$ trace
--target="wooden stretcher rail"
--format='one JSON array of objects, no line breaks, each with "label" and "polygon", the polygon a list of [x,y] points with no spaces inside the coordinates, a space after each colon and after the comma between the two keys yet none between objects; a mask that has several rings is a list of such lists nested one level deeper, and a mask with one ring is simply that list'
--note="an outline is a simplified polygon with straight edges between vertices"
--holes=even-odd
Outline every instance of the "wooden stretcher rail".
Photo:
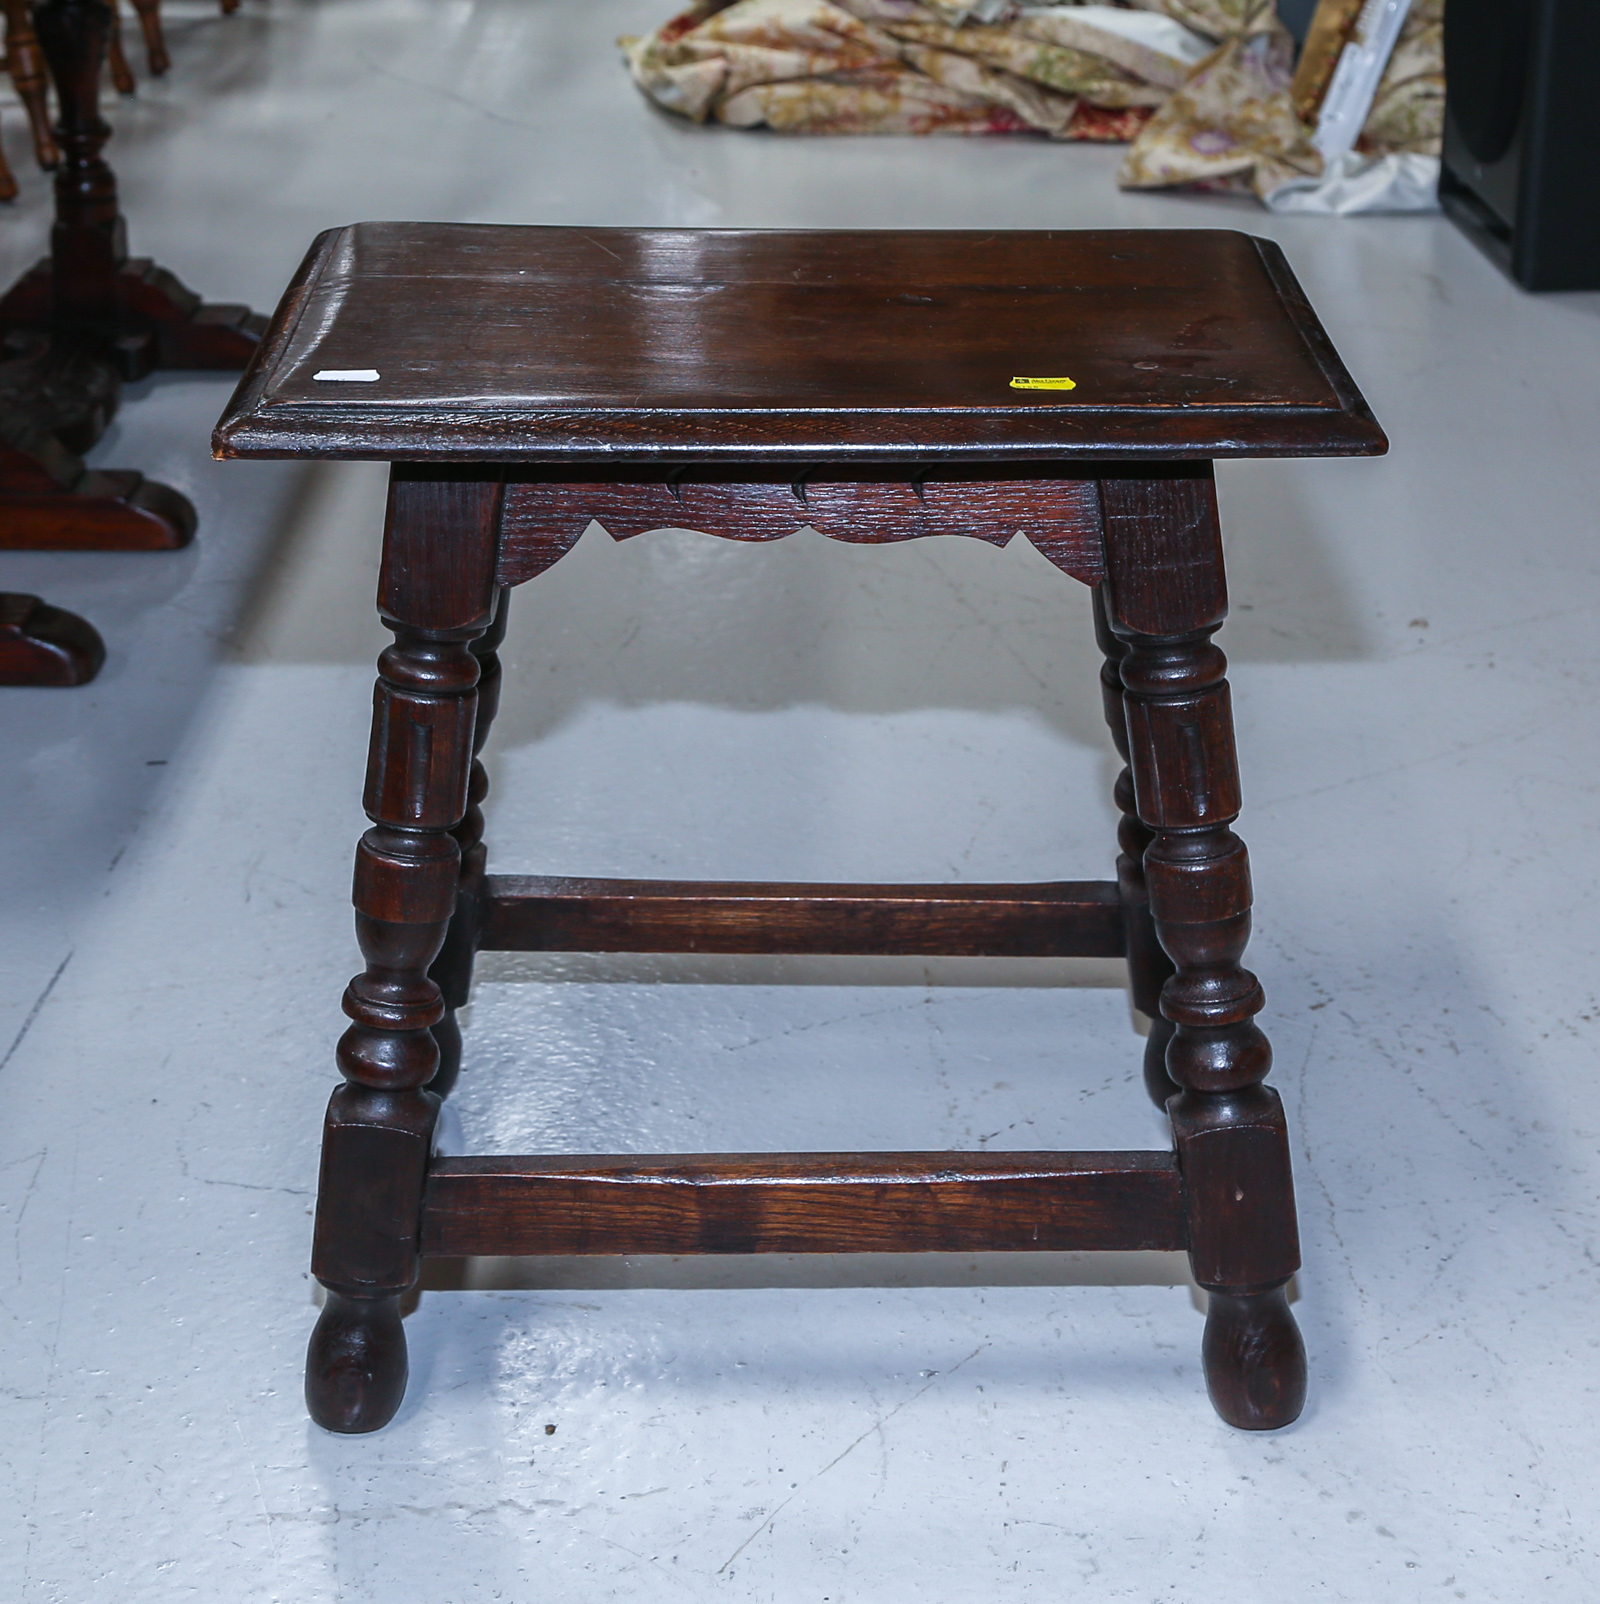
[{"label": "wooden stretcher rail", "polygon": [[1124,921],[1116,885],[1111,882],[987,885],[857,885],[644,881],[487,876],[481,901],[478,947],[503,951],[642,952],[956,956],[1122,956],[1125,951]]},{"label": "wooden stretcher rail", "polygon": [[465,1158],[435,1159],[427,1179],[421,1251],[432,1256],[768,1253],[1184,1249],[1187,1245],[1183,1189],[1175,1159],[1165,1152],[871,1152],[863,1153]]}]

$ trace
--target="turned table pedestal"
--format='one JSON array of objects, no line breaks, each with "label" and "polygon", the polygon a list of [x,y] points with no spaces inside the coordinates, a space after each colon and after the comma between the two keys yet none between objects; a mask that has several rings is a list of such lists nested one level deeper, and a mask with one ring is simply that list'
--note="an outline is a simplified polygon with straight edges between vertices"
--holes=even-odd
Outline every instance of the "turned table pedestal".
[{"label": "turned table pedestal", "polygon": [[[1252,904],[1224,656],[1213,641],[1227,607],[1211,460],[1225,456],[1376,455],[1387,444],[1273,244],[1228,232],[987,233],[653,231],[383,224],[329,231],[314,244],[214,437],[218,456],[383,459],[392,464],[378,604],[395,640],[381,657],[353,903],[365,968],[346,989],[339,1085],[326,1116],[313,1268],[328,1296],[310,1345],[306,1393],[313,1418],[334,1431],[372,1431],[394,1416],[407,1380],[400,1302],[426,1255],[1185,1249],[1210,1300],[1202,1353],[1213,1404],[1234,1426],[1271,1429],[1295,1419],[1305,1396],[1305,1355],[1284,1291],[1299,1259],[1286,1127],[1260,1026],[1261,987],[1243,964]],[[697,883],[508,877],[485,871],[482,749],[501,693],[497,653],[510,591],[556,563],[595,518],[617,539],[672,525],[746,541],[781,538],[803,525],[843,541],[888,542],[946,533],[1003,544],[1019,534],[1093,594],[1106,720],[1127,766],[1117,786],[1121,849],[1115,881],[957,886]],[[1136,1006],[1152,1017],[1144,1084],[1171,1117],[1173,1149],[1148,1152],[962,1152],[434,1157],[433,1125],[461,1061],[455,1013],[466,1001],[476,950],[1124,956]]]}]

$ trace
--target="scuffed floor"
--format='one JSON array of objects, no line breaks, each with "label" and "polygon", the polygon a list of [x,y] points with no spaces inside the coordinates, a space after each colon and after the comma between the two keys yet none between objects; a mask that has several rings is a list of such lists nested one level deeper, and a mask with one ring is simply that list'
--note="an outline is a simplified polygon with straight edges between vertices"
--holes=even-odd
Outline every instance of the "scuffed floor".
[{"label": "scuffed floor", "polygon": [[[1117,195],[1114,153],[1011,140],[796,142],[669,123],[636,97],[610,43],[661,12],[640,0],[253,0],[231,21],[197,0],[169,5],[173,77],[108,110],[134,245],[212,296],[270,307],[316,229],[365,217],[691,225],[1235,226],[1280,239],[1395,444],[1386,461],[1222,466],[1235,610],[1228,628],[1259,911],[1254,947],[1296,1146],[1306,1258],[1297,1307],[1313,1359],[1311,1404],[1297,1427],[1259,1439],[1220,1426],[1202,1395],[1198,1299],[1168,1256],[437,1265],[408,1322],[414,1381],[399,1420],[376,1438],[342,1441],[307,1425],[297,1375],[314,1303],[305,1267],[317,1131],[354,946],[347,898],[378,628],[371,612],[382,469],[209,462],[227,379],[170,375],[137,388],[94,460],[166,478],[197,500],[201,538],[177,556],[0,556],[0,582],[85,611],[111,649],[101,681],[81,694],[0,692],[6,751],[0,924],[0,1596],[26,1603],[447,1604],[494,1600],[979,1601],[1591,1601],[1600,1589],[1596,1493],[1597,899],[1600,296],[1523,296],[1440,219],[1275,220],[1237,201]],[[504,870],[778,878],[1049,878],[1105,874],[1114,830],[1086,595],[1020,544],[836,548],[811,535],[752,549],[673,531],[616,546],[595,530],[562,566],[516,598],[505,708],[490,749],[492,862]],[[1113,965],[497,958],[484,960],[447,1139],[461,1150],[1153,1145],[1161,1133],[1136,1086],[1139,1045]],[[47,192],[8,108],[4,136],[25,190],[0,244],[7,280],[40,250]]]}]

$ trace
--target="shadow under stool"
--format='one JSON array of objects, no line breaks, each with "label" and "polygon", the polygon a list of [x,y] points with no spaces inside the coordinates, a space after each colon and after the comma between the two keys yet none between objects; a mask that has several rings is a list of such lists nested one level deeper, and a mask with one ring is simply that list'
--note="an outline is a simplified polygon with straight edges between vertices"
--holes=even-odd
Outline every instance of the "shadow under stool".
[{"label": "shadow under stool", "polygon": [[[1213,458],[1381,454],[1387,444],[1274,244],[1232,232],[761,232],[365,224],[323,233],[300,268],[213,439],[219,457],[384,459],[392,464],[378,603],[395,641],[381,656],[353,904],[365,969],[346,989],[339,1086],[327,1112],[312,1269],[328,1295],[310,1344],[306,1390],[312,1417],[332,1431],[370,1432],[393,1418],[408,1379],[400,1303],[426,1256],[1185,1249],[1210,1300],[1202,1351],[1212,1403],[1233,1426],[1272,1429],[1296,1419],[1305,1398],[1305,1353],[1283,1290],[1299,1262],[1287,1132],[1257,1016],[1263,993],[1243,963],[1251,900],[1224,655],[1211,640],[1227,610]],[[507,595],[560,560],[595,518],[618,539],[669,525],[759,542],[808,526],[843,541],[887,542],[953,533],[1002,545],[1018,534],[1094,591],[1105,715],[1126,767],[1116,787],[1121,849],[1115,882],[951,886],[692,883],[495,876],[485,873],[482,749],[498,702]],[[1152,1018],[1144,1082],[1172,1121],[1173,1151],[612,1155],[440,1158],[430,1151],[440,1102],[456,1076],[473,955],[479,951],[1126,956],[1134,1004]]]}]

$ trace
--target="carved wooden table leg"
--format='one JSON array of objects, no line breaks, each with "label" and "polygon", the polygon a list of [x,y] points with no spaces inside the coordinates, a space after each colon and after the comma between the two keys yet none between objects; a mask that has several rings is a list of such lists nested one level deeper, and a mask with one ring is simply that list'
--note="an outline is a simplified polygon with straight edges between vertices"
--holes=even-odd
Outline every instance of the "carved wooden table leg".
[{"label": "carved wooden table leg", "polygon": [[1159,1108],[1179,1090],[1166,1071],[1166,1049],[1175,1028],[1160,1012],[1161,990],[1174,968],[1154,931],[1142,860],[1153,835],[1138,818],[1129,763],[1128,729],[1120,667],[1128,647],[1111,631],[1101,587],[1092,592],[1096,637],[1105,658],[1101,676],[1105,717],[1116,748],[1125,764],[1116,781],[1114,797],[1122,816],[1118,831],[1117,881],[1124,914],[1132,1004],[1151,1021],[1143,1062],[1144,1087]]},{"label": "carved wooden table leg", "polygon": [[17,593],[0,593],[0,686],[75,687],[92,681],[104,662],[105,648],[99,635],[87,621],[77,615],[47,604],[35,596]]},{"label": "carved wooden table leg", "polygon": [[1293,1422],[1303,1408],[1306,1380],[1305,1352],[1283,1288],[1300,1264],[1287,1135],[1278,1095],[1261,1084],[1271,1065],[1270,1046],[1253,1018],[1264,1003],[1259,982],[1240,964],[1250,931],[1250,884],[1245,846],[1230,828],[1241,807],[1224,656],[1210,639],[1225,617],[1227,596],[1210,468],[1183,477],[1103,481],[1107,555],[1106,608],[1110,626],[1128,647],[1121,663],[1137,816],[1152,835],[1143,860],[1156,932],[1175,967],[1160,996],[1162,1012],[1176,1028],[1167,1051],[1167,1072],[1182,1090],[1169,1104],[1187,1196],[1191,1262],[1196,1281],[1212,1295],[1202,1347],[1208,1386],[1217,1411],[1234,1426],[1267,1430]]},{"label": "carved wooden table leg", "polygon": [[445,1015],[440,986],[428,976],[455,912],[461,852],[454,834],[466,815],[481,666],[469,646],[491,623],[495,534],[501,487],[493,482],[459,484],[407,476],[397,467],[391,485],[379,605],[396,642],[381,655],[364,807],[374,824],[358,847],[354,893],[358,937],[367,967],[347,988],[343,1008],[353,1022],[339,1043],[338,1064],[347,1082],[332,1095],[325,1126],[312,1270],[329,1295],[310,1342],[306,1380],[307,1407],[319,1425],[348,1434],[376,1430],[391,1420],[403,1397],[408,1369],[398,1299],[416,1280],[423,1188],[439,1100],[425,1088],[438,1070],[440,1053],[431,1030]]},{"label": "carved wooden table leg", "polygon": [[152,261],[127,257],[125,224],[118,213],[115,179],[101,152],[111,132],[99,114],[99,80],[113,18],[107,0],[43,0],[33,12],[39,38],[57,88],[61,112],[58,133],[66,158],[56,177],[56,216],[50,258],[24,274],[0,300],[0,336],[21,330],[59,333],[65,329],[96,339],[126,379],[137,379],[158,368],[234,370],[243,367],[254,353],[266,322],[241,305],[208,305]]},{"label": "carved wooden table leg", "polygon": [[443,1098],[453,1089],[461,1064],[462,1040],[456,1012],[468,1002],[479,931],[479,908],[485,865],[483,802],[490,786],[480,755],[498,709],[502,676],[498,652],[506,633],[510,588],[500,591],[492,624],[469,648],[481,664],[467,809],[461,822],[453,832],[461,851],[461,875],[454,912],[444,944],[429,974],[440,985],[445,1013],[432,1030],[440,1051],[439,1068],[426,1089]]},{"label": "carved wooden table leg", "polygon": [[47,95],[48,85],[43,58],[32,22],[30,0],[4,0],[6,27],[5,47],[8,70],[14,87],[28,115],[36,157],[40,168],[51,171],[59,161],[59,152],[51,130]]},{"label": "carved wooden table leg", "polygon": [[242,307],[204,306],[165,271],[127,256],[113,173],[101,155],[110,131],[99,114],[99,77],[113,14],[103,0],[46,0],[35,8],[38,33],[60,96],[62,158],[55,177],[56,212],[49,258],[21,278],[0,302],[0,546],[16,549],[153,550],[185,546],[195,531],[194,509],[178,493],[130,472],[90,472],[78,458],[102,433],[118,404],[118,378],[139,378],[156,367],[241,368],[253,352],[264,323]]},{"label": "carved wooden table leg", "polygon": [[196,520],[193,507],[179,492],[130,470],[91,470],[79,456],[102,434],[117,405],[120,383],[112,368],[85,353],[55,349],[41,336],[18,336],[21,354],[0,362],[0,549],[55,550],[168,550],[185,546],[194,535]]}]

